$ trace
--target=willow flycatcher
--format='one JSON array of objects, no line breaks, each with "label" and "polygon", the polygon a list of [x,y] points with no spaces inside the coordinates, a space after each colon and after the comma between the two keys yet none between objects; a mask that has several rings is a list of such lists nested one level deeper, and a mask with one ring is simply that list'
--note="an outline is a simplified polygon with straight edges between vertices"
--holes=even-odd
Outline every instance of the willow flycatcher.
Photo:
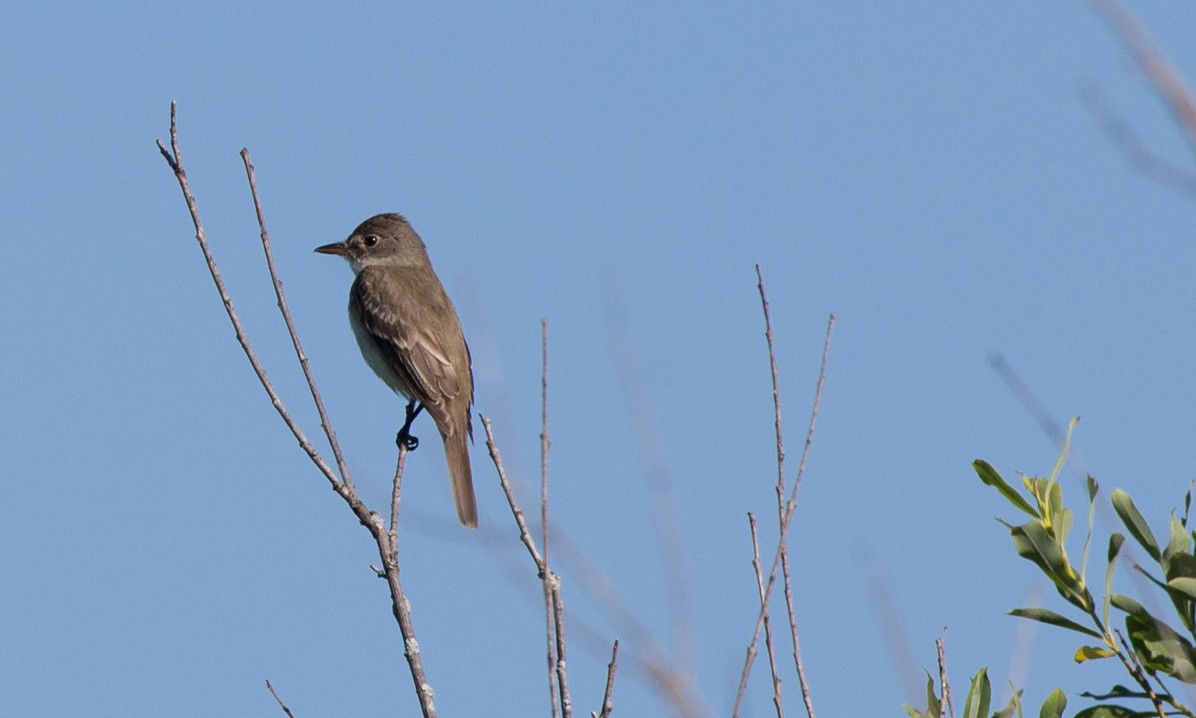
[{"label": "willow flycatcher", "polygon": [[385,384],[408,400],[405,422],[396,440],[413,450],[419,441],[409,433],[412,420],[426,408],[442,437],[458,518],[464,526],[477,527],[477,513],[467,441],[472,441],[471,412],[473,386],[470,354],[454,307],[432,267],[424,243],[405,218],[398,214],[379,214],[361,223],[346,240],[318,247],[315,252],[344,256],[356,276],[350,291],[349,321],[365,361]]}]

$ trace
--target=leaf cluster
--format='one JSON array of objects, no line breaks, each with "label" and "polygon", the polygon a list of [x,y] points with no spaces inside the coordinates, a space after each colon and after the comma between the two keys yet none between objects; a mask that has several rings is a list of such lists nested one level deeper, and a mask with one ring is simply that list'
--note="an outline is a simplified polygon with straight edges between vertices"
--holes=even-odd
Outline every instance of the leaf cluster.
[{"label": "leaf cluster", "polygon": [[[1017,490],[988,463],[977,459],[972,465],[982,482],[996,489],[1010,504],[1030,518],[1022,524],[1000,521],[1008,529],[1017,554],[1038,566],[1070,608],[1071,617],[1046,608],[1016,608],[1011,614],[1066,629],[1084,637],[1073,656],[1077,662],[1117,658],[1133,680],[1135,689],[1118,685],[1100,694],[1083,693],[1099,702],[1079,712],[1074,718],[1117,718],[1123,716],[1177,715],[1196,716],[1190,708],[1179,702],[1170,686],[1176,682],[1196,684],[1196,534],[1188,527],[1192,488],[1185,495],[1183,516],[1170,516],[1166,544],[1160,543],[1126,491],[1116,488],[1109,500],[1127,532],[1151,560],[1151,565],[1140,564],[1127,554],[1125,533],[1113,532],[1108,541],[1102,596],[1099,601],[1092,595],[1085,571],[1092,538],[1098,483],[1091,475],[1084,480],[1088,503],[1086,534],[1079,564],[1071,562],[1066,547],[1073,514],[1064,504],[1058,477],[1067,459],[1072,431],[1077,422],[1072,419],[1063,449],[1047,478],[1022,476],[1022,491]],[[1157,615],[1132,597],[1112,591],[1115,571],[1122,557],[1168,597],[1171,616]],[[1061,716],[1065,700],[1054,692],[1043,707],[1041,716]],[[1123,628],[1114,628],[1111,613],[1116,610]],[[978,688],[975,677],[968,696],[969,704]],[[987,710],[987,703],[982,711],[964,715],[983,716]],[[1136,702],[1139,708],[1130,708],[1122,702]]]}]

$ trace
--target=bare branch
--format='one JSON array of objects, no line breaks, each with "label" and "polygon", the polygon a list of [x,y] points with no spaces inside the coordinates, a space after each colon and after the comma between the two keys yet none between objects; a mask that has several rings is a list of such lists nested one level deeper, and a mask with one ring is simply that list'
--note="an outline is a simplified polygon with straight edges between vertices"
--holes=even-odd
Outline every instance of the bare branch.
[{"label": "bare branch", "polygon": [[947,672],[944,642],[943,636],[936,640],[942,697],[940,704],[940,718],[946,718],[949,708],[952,718],[954,714]]},{"label": "bare branch", "polygon": [[617,658],[619,646],[619,641],[616,639],[613,644],[610,662],[608,664],[608,672],[604,692],[601,711],[596,714],[590,714],[595,718],[609,718],[613,710],[612,694],[615,675],[617,670]]},{"label": "bare branch", "polygon": [[520,533],[520,539],[528,550],[544,587],[548,644],[550,697],[554,716],[558,715],[558,704],[552,678],[554,672],[561,691],[559,708],[567,718],[571,715],[571,698],[568,692],[566,666],[564,652],[564,611],[559,578],[550,568],[537,547],[525,520],[523,512],[515,498],[496,443],[491,422],[487,417],[479,415],[487,438],[486,444],[499,477],[499,481]]},{"label": "bare branch", "polygon": [[501,487],[511,509],[520,533],[520,539],[528,551],[538,571],[544,571],[544,563],[540,553],[528,529],[524,515],[513,494],[493,432],[490,420],[483,415],[479,414],[487,439],[487,447],[498,474]]},{"label": "bare branch", "polygon": [[[404,652],[424,718],[434,718],[433,691],[426,678],[407,600],[400,581],[397,553],[397,539],[389,533],[380,515],[370,510],[357,496],[344,471],[345,481],[340,480],[308,440],[304,433],[290,415],[271,383],[247,337],[209,247],[182,162],[177,130],[177,104],[171,103],[170,150],[158,139],[157,146],[178,180],[196,231],[196,237],[223,304],[236,333],[236,337],[273,405],[305,452],[375,540],[383,568],[377,572],[387,580],[392,600],[392,611],[399,625],[404,644]],[[242,157],[245,162],[258,215],[258,221],[272,279],[275,283],[281,309],[287,319],[297,353],[303,363],[303,354],[281,294],[280,284],[274,269],[263,218],[257,196],[255,179],[247,151],[242,151]],[[315,401],[320,402],[314,381],[303,364]],[[400,455],[399,471],[396,476],[396,487],[401,476],[402,460]],[[330,441],[336,446],[329,424]],[[321,411],[322,420],[327,422],[327,416]],[[392,503],[392,515],[397,510]]]},{"label": "bare branch", "polygon": [[395,475],[392,480],[392,491],[390,507],[389,534],[391,543],[397,548],[397,526],[401,497],[400,493],[406,458],[409,451],[405,442],[398,442],[398,452]]},{"label": "bare branch", "polygon": [[349,491],[355,491],[340,447],[309,365],[308,359],[303,349],[284,295],[283,286],[276,271],[274,260],[256,182],[255,171],[247,148],[242,148],[240,153],[246,170],[252,198],[259,227],[261,240],[269,273],[280,310],[321,421],[321,425],[330,443],[340,475]]},{"label": "bare branch", "polygon": [[295,718],[292,712],[284,703],[277,693],[269,680],[266,680],[266,685],[269,691],[285,714],[289,718]]},{"label": "bare branch", "polygon": [[752,512],[748,512],[753,554],[752,563],[757,585],[758,595],[765,616],[764,621],[765,644],[770,666],[773,689],[773,701],[778,718],[783,718],[784,714],[781,686],[781,679],[778,673],[772,639],[770,620],[770,616],[768,612],[759,549],[756,518]]},{"label": "bare branch", "polygon": [[549,560],[549,535],[550,531],[548,517],[548,460],[550,445],[548,434],[548,319],[544,317],[541,321],[542,337],[542,379],[541,383],[542,419],[542,428],[540,436],[541,460],[541,522],[543,557],[546,564]]},{"label": "bare branch", "polygon": [[[571,713],[571,707],[565,708],[568,694],[564,668],[563,640],[554,621],[554,613],[559,620],[554,601],[554,583],[559,588],[559,579],[554,576],[549,568],[549,547],[548,460],[550,443],[548,436],[548,321],[543,317],[541,321],[542,339],[542,350],[541,409],[542,427],[540,435],[541,459],[540,463],[541,485],[540,495],[542,563],[537,567],[543,590],[547,651],[548,682],[553,718],[563,712],[567,718]],[[557,691],[558,683],[560,688],[560,700],[558,704]]]},{"label": "bare branch", "polygon": [[236,338],[273,405],[305,452],[338,493],[346,491],[346,487],[337,477],[289,414],[284,404],[271,383],[248,339],[210,249],[199,215],[195,198],[191,191],[182,162],[177,130],[177,103],[172,100],[170,122],[170,151],[161,140],[157,140],[157,146],[176,177],[188,208],[196,234],[196,238],[227,314],[234,328]]},{"label": "bare branch", "polygon": [[[747,682],[756,653],[756,645],[767,618],[767,604],[776,581],[778,567],[785,566],[784,578],[792,641],[794,648],[793,656],[805,707],[810,718],[814,717],[811,694],[807,683],[801,657],[787,564],[787,534],[796,506],[796,496],[804,475],[810,453],[824,386],[829,348],[835,319],[832,313],[828,319],[819,371],[807,434],[795,481],[783,508],[778,507],[780,528],[777,548],[764,592],[764,599],[746,655],[738,692],[732,716],[739,716]],[[779,390],[776,381],[778,374],[775,368],[775,353],[773,348],[770,315],[761,273],[757,265],[758,285],[766,322],[766,339],[769,348],[770,362],[773,366],[775,421],[778,433],[778,462],[783,461],[784,452],[780,436],[780,421]],[[783,483],[782,479],[778,485],[778,490]],[[778,493],[778,503],[782,499]]]},{"label": "bare branch", "polygon": [[[787,508],[784,498],[784,452],[778,372],[774,345],[770,311],[760,267],[756,265],[758,285],[766,327],[765,337],[768,348],[774,404],[778,473],[776,492],[779,528],[787,524],[792,508]],[[778,545],[780,554],[784,593],[793,651],[792,655],[801,693],[809,718],[814,718],[811,694],[806,679],[801,656],[787,546],[787,541],[781,540]],[[793,507],[794,509],[797,485],[801,480],[809,450],[811,436],[808,434],[799,472],[795,482]],[[823,365],[825,367],[825,343]]]}]

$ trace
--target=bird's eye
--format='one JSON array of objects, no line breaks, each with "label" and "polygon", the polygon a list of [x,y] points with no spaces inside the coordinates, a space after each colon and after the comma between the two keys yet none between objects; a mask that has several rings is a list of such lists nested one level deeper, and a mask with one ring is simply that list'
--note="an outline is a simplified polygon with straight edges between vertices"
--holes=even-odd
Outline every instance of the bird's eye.
[{"label": "bird's eye", "polygon": [[366,247],[369,248],[376,246],[380,240],[378,236],[374,235],[368,235],[363,238],[363,242]]}]

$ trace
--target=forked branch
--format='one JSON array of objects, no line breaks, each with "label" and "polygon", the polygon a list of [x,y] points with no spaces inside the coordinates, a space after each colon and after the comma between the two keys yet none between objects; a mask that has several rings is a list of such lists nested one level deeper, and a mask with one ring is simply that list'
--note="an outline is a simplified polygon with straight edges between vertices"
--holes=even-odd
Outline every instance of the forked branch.
[{"label": "forked branch", "polygon": [[275,267],[256,185],[254,170],[247,150],[240,151],[248,178],[270,277],[275,289],[278,304],[327,436],[335,454],[340,476],[325,461],[290,414],[271,382],[249,340],[211,252],[182,161],[177,129],[177,105],[172,101],[170,116],[170,147],[158,139],[157,146],[176,177],[188,208],[198,243],[238,341],[271,402],[306,454],[373,537],[381,560],[381,568],[374,568],[379,576],[386,579],[392,600],[392,611],[399,626],[404,645],[404,652],[423,715],[427,718],[435,716],[432,688],[427,681],[411,618],[410,607],[400,582],[396,535],[393,530],[397,512],[397,493],[401,477],[404,452],[400,449],[399,468],[395,477],[395,498],[392,502],[390,532],[380,515],[366,506],[356,494],[336,439],[295,329]]}]

